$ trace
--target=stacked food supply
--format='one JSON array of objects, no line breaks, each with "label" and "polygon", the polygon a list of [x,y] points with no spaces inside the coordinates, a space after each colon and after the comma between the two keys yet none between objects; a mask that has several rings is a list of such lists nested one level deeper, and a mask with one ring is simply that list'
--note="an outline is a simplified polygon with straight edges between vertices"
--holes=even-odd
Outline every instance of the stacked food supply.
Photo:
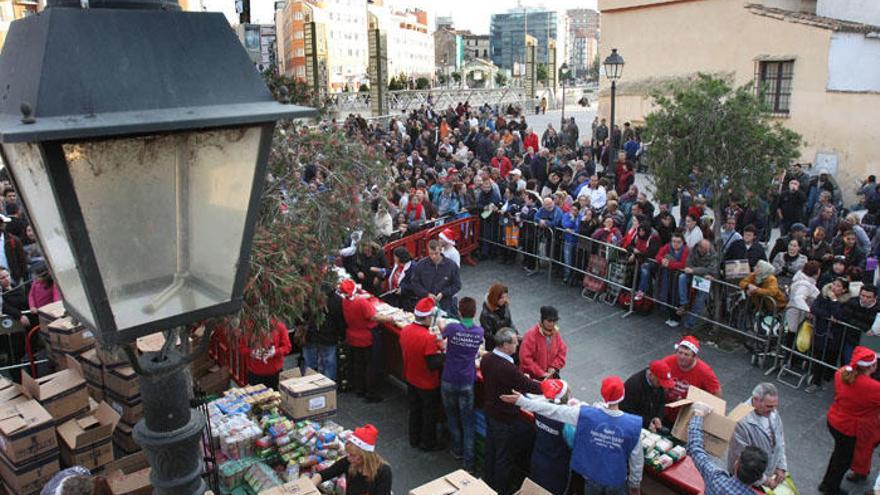
[{"label": "stacked food supply", "polygon": [[666,435],[655,433],[642,428],[641,435],[641,444],[644,451],[646,465],[658,472],[665,470],[684,459],[687,455],[685,447],[676,439],[670,435]]},{"label": "stacked food supply", "polygon": [[[226,395],[208,404],[215,444],[219,449],[220,492],[224,494],[257,494],[282,485],[286,481],[294,481],[302,475],[308,475],[327,468],[345,454],[344,445],[351,432],[331,421],[293,421],[278,408],[275,392],[261,386],[228,390]],[[322,492],[331,494],[344,493],[346,482],[343,476],[336,480],[324,481],[319,488]]]}]

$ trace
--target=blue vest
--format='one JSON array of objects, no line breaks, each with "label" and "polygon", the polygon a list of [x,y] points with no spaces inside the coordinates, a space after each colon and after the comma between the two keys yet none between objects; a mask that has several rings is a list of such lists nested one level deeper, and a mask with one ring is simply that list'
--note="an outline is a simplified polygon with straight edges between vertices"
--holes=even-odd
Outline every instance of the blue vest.
[{"label": "blue vest", "polygon": [[563,495],[567,486],[571,452],[563,437],[564,423],[536,414],[535,416],[536,436],[531,458],[530,478],[536,483],[554,495]]},{"label": "blue vest", "polygon": [[640,417],[627,413],[614,417],[597,408],[582,405],[576,429],[571,464],[572,469],[591,481],[607,487],[625,487],[628,473],[628,464],[630,453],[639,442],[642,422]]}]

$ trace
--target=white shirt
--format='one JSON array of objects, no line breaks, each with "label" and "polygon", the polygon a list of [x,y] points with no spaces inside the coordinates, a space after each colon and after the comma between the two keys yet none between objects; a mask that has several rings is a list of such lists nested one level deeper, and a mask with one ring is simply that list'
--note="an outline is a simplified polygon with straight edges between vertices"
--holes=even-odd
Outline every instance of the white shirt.
[{"label": "white shirt", "polygon": [[[10,269],[6,255],[5,250],[5,233],[0,233],[0,266],[4,267],[8,270]],[[17,281],[13,281],[14,284]]]},{"label": "white shirt", "polygon": [[513,357],[509,355],[502,352],[496,348],[491,352],[496,355],[508,361],[512,364],[514,363]]},{"label": "white shirt", "polygon": [[593,209],[600,210],[605,207],[607,200],[606,190],[603,186],[599,186],[595,189],[589,188],[589,193],[591,200],[591,206]]},{"label": "white shirt", "polygon": [[461,259],[459,251],[453,245],[449,245],[443,249],[442,254],[447,258],[451,260],[456,263],[456,265],[460,268]]},{"label": "white shirt", "polygon": [[701,229],[697,225],[691,230],[689,231],[685,229],[684,235],[684,239],[689,249],[689,250],[693,250],[698,243],[703,239],[703,234]]}]

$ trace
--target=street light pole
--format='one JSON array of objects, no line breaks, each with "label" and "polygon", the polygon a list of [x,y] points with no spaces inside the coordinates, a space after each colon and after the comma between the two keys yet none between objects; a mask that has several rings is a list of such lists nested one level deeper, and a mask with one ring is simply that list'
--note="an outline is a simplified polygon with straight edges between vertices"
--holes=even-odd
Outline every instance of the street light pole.
[{"label": "street light pole", "polygon": [[617,49],[613,48],[611,53],[605,60],[603,64],[605,69],[606,76],[611,82],[610,117],[610,127],[609,131],[610,143],[608,162],[605,167],[605,175],[611,179],[613,184],[615,173],[613,165],[616,161],[616,156],[617,152],[614,138],[616,85],[616,81],[622,76],[622,72],[624,65],[624,61],[623,57],[619,55]]},{"label": "street light pole", "polygon": [[612,80],[611,83],[610,110],[610,128],[609,132],[610,144],[610,148],[608,160],[608,165],[606,168],[606,175],[609,168],[611,170],[613,176],[613,164],[616,160],[616,149],[614,137],[615,116],[616,92],[616,80]]},{"label": "street light pole", "polygon": [[565,101],[566,85],[565,85],[568,75],[569,75],[567,63],[563,63],[559,69],[559,78],[562,83],[562,100],[561,111],[560,132],[562,131],[565,124],[565,107],[566,99]]}]

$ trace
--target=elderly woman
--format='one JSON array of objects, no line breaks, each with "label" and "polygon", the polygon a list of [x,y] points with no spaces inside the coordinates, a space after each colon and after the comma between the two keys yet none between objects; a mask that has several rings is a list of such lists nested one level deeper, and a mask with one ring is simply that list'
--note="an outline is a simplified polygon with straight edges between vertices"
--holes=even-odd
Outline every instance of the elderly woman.
[{"label": "elderly woman", "polygon": [[789,332],[796,333],[805,317],[809,312],[811,303],[819,296],[820,292],[817,286],[817,282],[821,272],[821,265],[818,261],[812,260],[806,263],[802,269],[795,274],[789,289],[789,301],[785,313],[785,319],[787,326]]},{"label": "elderly woman", "polygon": [[760,307],[763,302],[763,297],[768,297],[775,301],[777,307],[780,308],[785,306],[787,302],[786,296],[779,287],[777,280],[774,274],[774,267],[768,262],[761,260],[757,264],[754,270],[745,278],[739,282],[740,288],[744,290],[756,307]]},{"label": "elderly woman", "polygon": [[801,249],[799,241],[792,240],[788,242],[787,251],[778,253],[772,262],[778,283],[784,286],[788,286],[792,281],[792,279],[797,272],[801,270],[808,261],[807,257],[800,252]]}]

